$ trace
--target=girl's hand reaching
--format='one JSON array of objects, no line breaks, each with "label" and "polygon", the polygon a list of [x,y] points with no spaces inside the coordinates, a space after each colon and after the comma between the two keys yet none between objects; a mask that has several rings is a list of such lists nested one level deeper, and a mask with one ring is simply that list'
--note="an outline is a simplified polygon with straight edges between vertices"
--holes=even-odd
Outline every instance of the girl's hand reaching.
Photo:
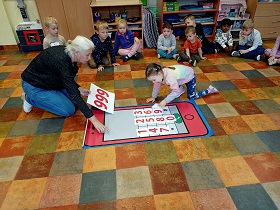
[{"label": "girl's hand reaching", "polygon": [[154,103],[155,99],[155,98],[152,97],[147,99],[146,100],[147,103],[150,102]]},{"label": "girl's hand reaching", "polygon": [[166,102],[165,100],[162,100],[159,104],[160,107],[163,108],[165,107],[167,103]]}]

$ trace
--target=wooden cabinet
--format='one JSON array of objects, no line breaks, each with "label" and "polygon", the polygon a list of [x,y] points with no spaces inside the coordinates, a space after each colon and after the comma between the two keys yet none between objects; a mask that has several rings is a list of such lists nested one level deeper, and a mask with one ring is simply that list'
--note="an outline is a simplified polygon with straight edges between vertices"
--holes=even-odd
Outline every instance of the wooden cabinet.
[{"label": "wooden cabinet", "polygon": [[[88,38],[90,38],[94,32],[93,25],[92,15],[91,10],[89,6],[90,4],[90,0],[36,0],[36,4],[42,25],[44,28],[44,21],[45,17],[49,16],[53,16],[58,20],[59,24],[59,34],[63,35],[66,40],[70,39],[74,39],[78,35],[82,35]],[[46,35],[46,31],[45,32]]]},{"label": "wooden cabinet", "polygon": [[[205,34],[208,39],[209,37],[209,40],[213,40],[215,35],[217,19],[218,12],[219,8],[219,4],[220,0],[206,1],[206,3],[213,3],[213,8],[203,8],[203,6],[198,6],[197,9],[193,8],[189,9],[182,9],[186,4],[191,5],[199,5],[199,1],[193,1],[189,2],[184,0],[177,0],[179,9],[178,11],[165,11],[166,9],[166,5],[164,1],[162,0],[157,0],[157,7],[159,10],[158,12],[160,20],[159,29],[160,33],[162,33],[162,26],[164,21],[166,21],[167,17],[171,17],[175,15],[175,16],[179,16],[179,22],[177,21],[169,21],[173,23],[174,32],[176,36],[180,35],[185,32],[183,31],[186,27],[183,20],[186,15],[191,14],[195,16],[196,17],[196,21],[197,23],[201,23],[203,27],[207,27],[211,32],[209,34]],[[211,19],[209,22],[208,20],[207,22],[207,18]]]},{"label": "wooden cabinet", "polygon": [[[143,6],[141,1],[139,0],[125,0],[121,1],[94,1],[90,4],[92,15],[94,17],[95,15],[96,14],[100,14],[100,18],[102,19],[106,19],[110,20],[111,18],[110,17],[113,12],[113,14],[117,13],[120,14],[124,12],[125,11],[127,11],[127,18],[134,17],[138,17],[140,21],[134,22],[127,22],[128,26],[128,29],[134,32],[136,37],[138,37],[141,42],[141,48],[143,48]],[[109,31],[111,34],[112,41],[114,41],[115,33],[118,31],[116,22],[111,22],[113,23],[108,23],[109,27]],[[95,28],[95,26],[96,22],[95,22],[94,18],[93,19],[93,23],[92,27]]]},{"label": "wooden cabinet", "polygon": [[247,5],[248,7],[247,11],[251,14],[251,18],[253,18],[255,23],[255,28],[261,32],[262,39],[275,39],[279,34],[280,36],[280,2],[259,2],[256,0],[250,0],[252,1],[248,1]]}]

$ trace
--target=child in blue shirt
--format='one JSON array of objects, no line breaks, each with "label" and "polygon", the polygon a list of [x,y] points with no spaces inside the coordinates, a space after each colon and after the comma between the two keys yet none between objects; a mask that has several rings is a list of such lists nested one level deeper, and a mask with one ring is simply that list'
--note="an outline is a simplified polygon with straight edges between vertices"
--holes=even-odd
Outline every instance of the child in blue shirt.
[{"label": "child in blue shirt", "polygon": [[103,21],[98,21],[96,25],[96,32],[91,38],[92,42],[94,43],[95,47],[92,53],[92,56],[89,62],[89,66],[93,68],[97,68],[98,71],[102,71],[104,69],[103,65],[109,65],[109,60],[107,56],[108,52],[109,52],[112,65],[114,66],[121,65],[118,63],[116,63],[116,59],[114,53],[113,55],[113,50],[111,38],[108,35],[108,26],[107,22]]},{"label": "child in blue shirt", "polygon": [[[134,35],[132,31],[127,29],[127,24],[126,20],[122,19],[120,19],[117,24],[118,30],[115,35],[115,41],[113,51],[113,55],[116,55],[118,51],[118,53],[122,56],[123,61],[125,61],[125,62],[133,58],[137,60],[141,57],[141,53],[139,52],[140,48],[140,40],[136,37],[134,37]],[[121,49],[118,48],[122,47],[121,48]]]},{"label": "child in blue shirt", "polygon": [[242,30],[240,31],[239,40],[239,44],[232,53],[233,58],[234,57],[239,57],[253,59],[259,60],[261,59],[261,55],[264,53],[265,49],[262,45],[261,33],[256,29],[254,27],[254,21],[251,19],[249,19],[244,22],[242,26]]}]

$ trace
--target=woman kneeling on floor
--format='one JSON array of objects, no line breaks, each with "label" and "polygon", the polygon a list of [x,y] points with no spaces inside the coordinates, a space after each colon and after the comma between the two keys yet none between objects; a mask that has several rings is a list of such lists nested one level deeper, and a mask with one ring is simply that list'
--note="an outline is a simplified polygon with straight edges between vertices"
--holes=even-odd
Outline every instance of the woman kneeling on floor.
[{"label": "woman kneeling on floor", "polygon": [[39,108],[43,109],[60,116],[67,117],[73,115],[75,111],[75,106],[77,106],[82,112],[93,124],[98,131],[101,132],[109,131],[108,128],[97,119],[84,101],[82,96],[87,96],[90,92],[90,91],[81,87],[76,83],[75,78],[79,68],[77,64],[79,62],[83,64],[89,61],[92,52],[94,48],[94,44],[88,38],[81,36],[77,36],[74,40],[69,42],[66,46],[58,46],[49,48],[42,51],[39,55],[35,57],[21,75],[22,79],[22,87],[24,91],[22,95],[23,102],[23,109],[27,114],[31,111],[33,106]]}]

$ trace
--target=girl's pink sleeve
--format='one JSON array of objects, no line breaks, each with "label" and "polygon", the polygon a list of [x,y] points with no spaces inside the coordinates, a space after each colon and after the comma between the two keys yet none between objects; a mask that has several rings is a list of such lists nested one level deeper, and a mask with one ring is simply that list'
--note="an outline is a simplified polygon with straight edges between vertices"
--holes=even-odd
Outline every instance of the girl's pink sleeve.
[{"label": "girl's pink sleeve", "polygon": [[159,91],[162,84],[160,83],[154,83],[152,95],[153,98],[157,98],[158,94]]}]

